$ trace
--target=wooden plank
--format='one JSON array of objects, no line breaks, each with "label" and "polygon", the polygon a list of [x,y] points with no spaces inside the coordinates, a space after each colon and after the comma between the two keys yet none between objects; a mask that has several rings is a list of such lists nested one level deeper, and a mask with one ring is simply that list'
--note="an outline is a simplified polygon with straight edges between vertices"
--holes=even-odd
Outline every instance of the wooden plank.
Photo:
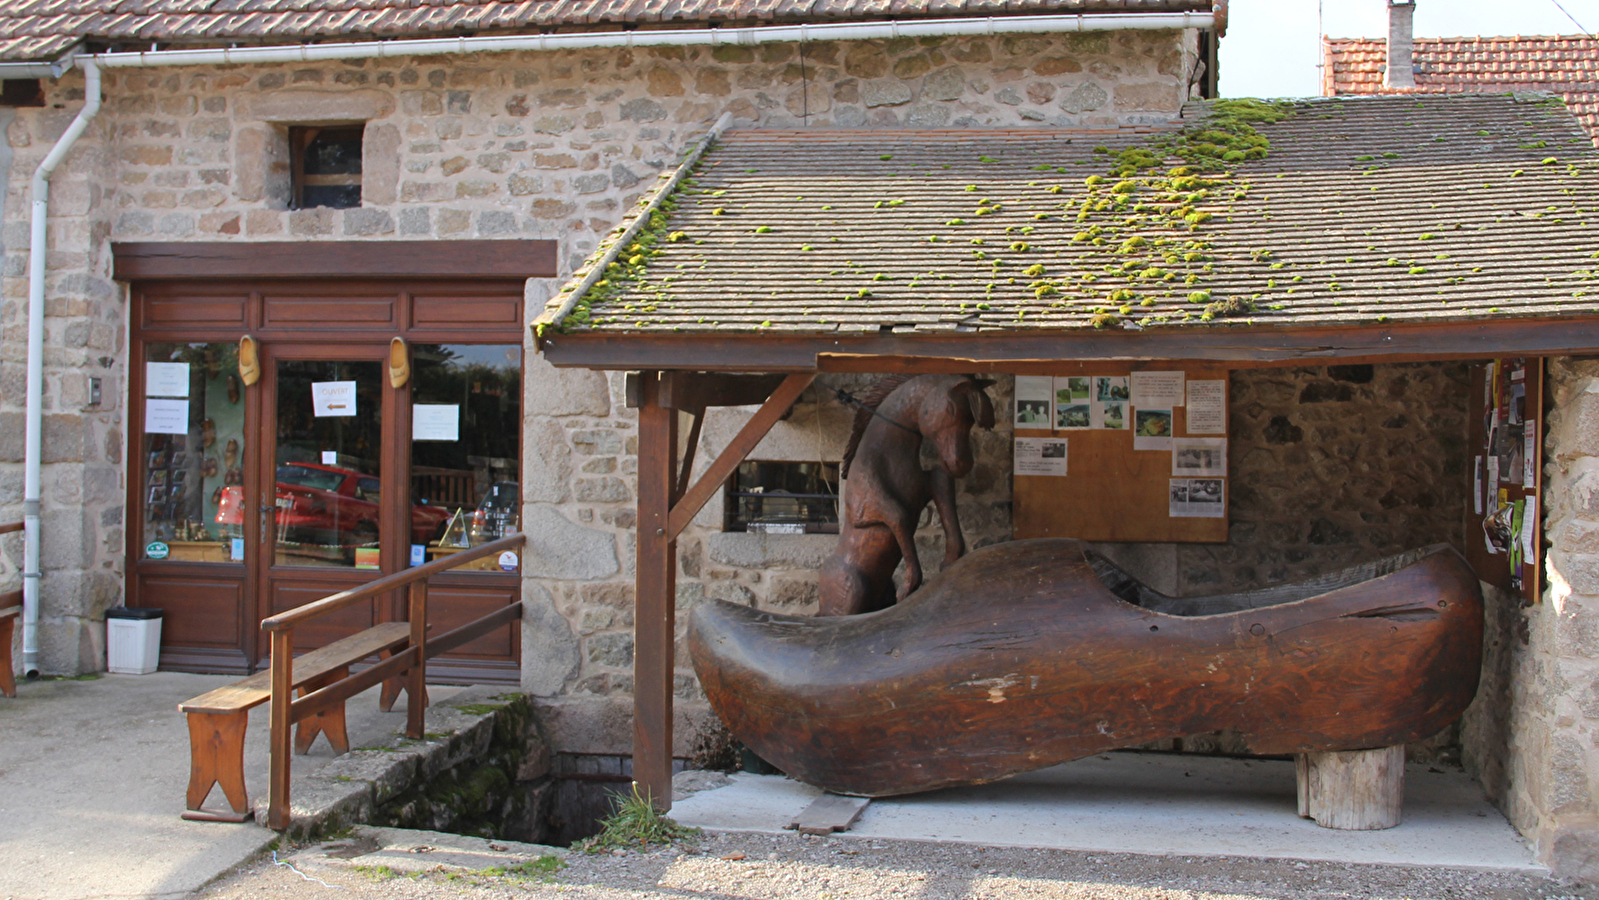
[{"label": "wooden plank", "polygon": [[761,404],[776,390],[783,380],[782,375],[739,375],[723,373],[667,372],[661,376],[661,404],[667,408],[688,411],[694,411],[716,406],[737,406]]},{"label": "wooden plank", "polygon": [[0,524],[0,535],[23,531],[25,526],[24,522],[15,522],[11,523]]},{"label": "wooden plank", "polygon": [[658,373],[644,372],[641,376],[641,401],[639,420],[634,686],[635,697],[633,762],[634,784],[663,812],[670,809],[672,801],[671,779],[675,612],[676,547],[673,532],[669,531],[670,498],[674,483],[678,412],[660,406]]},{"label": "wooden plank", "polygon": [[786,377],[716,459],[711,462],[700,479],[691,486],[671,509],[666,533],[669,538],[675,539],[699,511],[716,493],[737,467],[782,417],[814,379],[815,375],[795,373]]},{"label": "wooden plank", "polygon": [[919,360],[924,370],[950,373],[1011,371],[1019,361],[1062,360],[1173,360],[1254,363],[1306,364],[1357,359],[1374,362],[1408,359],[1477,359],[1495,356],[1578,355],[1599,352],[1599,316],[1585,315],[1558,318],[1486,319],[1429,324],[1328,327],[1203,326],[1132,331],[1083,330],[1026,332],[994,330],[948,335],[817,335],[577,332],[568,334],[545,333],[538,344],[552,364],[600,369],[649,369],[741,372],[852,371],[890,372],[881,362],[834,362],[838,354]]},{"label": "wooden plank", "polygon": [[[1134,449],[1130,422],[1128,430],[1062,430],[1015,428],[1016,437],[1054,437],[1067,439],[1068,477],[1013,475],[1013,534],[1014,538],[1065,537],[1093,541],[1189,542],[1226,543],[1228,536],[1228,518],[1217,518],[1172,517],[1168,514],[1172,451],[1138,451]],[[1126,375],[1138,370],[1183,368],[1188,380],[1229,380],[1229,371],[1223,367],[1168,364],[1056,363],[1051,374]],[[1173,408],[1173,435],[1186,437],[1186,407]],[[1231,477],[1222,478],[1225,504],[1231,503]],[[1192,435],[1196,437],[1222,437],[1226,435]]]},{"label": "wooden plank", "polygon": [[113,242],[114,279],[125,281],[160,279],[259,278],[451,277],[455,278],[546,277],[558,276],[556,240],[448,240],[444,241]]},{"label": "wooden plank", "polygon": [[793,819],[788,828],[810,835],[825,835],[849,830],[860,817],[870,802],[869,798],[824,793],[815,800]]},{"label": "wooden plank", "polygon": [[0,594],[0,616],[17,614],[21,612],[24,599],[24,592],[20,590]]},{"label": "wooden plank", "polygon": [[520,602],[513,602],[503,608],[427,641],[425,646],[427,660],[456,649],[510,622],[521,619],[523,608]]},{"label": "wooden plank", "polygon": [[[345,701],[371,687],[396,676],[412,667],[417,662],[417,652],[415,647],[408,647],[374,665],[342,680],[318,689],[289,703],[291,723],[316,714]],[[426,700],[424,691],[421,696]]]},{"label": "wooden plank", "polygon": [[[410,628],[407,622],[389,622],[380,624],[306,653],[295,659],[291,686],[296,688],[352,663],[405,644],[410,640]],[[185,712],[226,713],[250,708],[270,698],[271,671],[263,671],[249,677],[198,696],[179,705],[179,710]]]},{"label": "wooden plank", "polygon": [[425,694],[427,649],[428,583],[425,579],[411,583],[409,590],[409,642],[414,651],[415,665],[408,668],[406,677],[407,705],[407,737],[418,741],[424,736]]},{"label": "wooden plank", "polygon": [[281,832],[289,826],[290,757],[293,649],[293,634],[292,628],[270,632],[270,684],[271,704],[269,708],[269,749],[268,826]]}]

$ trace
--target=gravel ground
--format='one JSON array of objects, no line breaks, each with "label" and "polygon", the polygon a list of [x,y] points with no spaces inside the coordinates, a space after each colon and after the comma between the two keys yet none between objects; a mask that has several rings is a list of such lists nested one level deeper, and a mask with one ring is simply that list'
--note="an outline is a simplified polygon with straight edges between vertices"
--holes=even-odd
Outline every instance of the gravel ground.
[{"label": "gravel ground", "polygon": [[191,896],[197,900],[249,900],[291,897],[301,900],[422,900],[429,898],[563,898],[637,900],[704,897],[722,900],[846,900],[850,898],[906,898],[910,900],[1000,900],[1046,898],[1080,900],[1298,900],[1302,898],[1472,898],[1476,900],[1599,900],[1599,888],[1524,874],[1231,858],[1163,857],[825,837],[736,833],[703,835],[694,842],[648,852],[571,853],[555,874],[529,878],[489,873],[432,871],[406,877],[336,859],[301,860],[300,871],[266,858],[252,862]]}]

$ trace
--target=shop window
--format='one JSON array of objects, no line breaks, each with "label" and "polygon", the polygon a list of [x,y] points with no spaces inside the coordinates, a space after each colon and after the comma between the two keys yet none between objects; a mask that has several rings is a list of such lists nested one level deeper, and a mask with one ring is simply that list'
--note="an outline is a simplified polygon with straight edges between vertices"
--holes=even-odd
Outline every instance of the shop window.
[{"label": "shop window", "polygon": [[237,345],[232,343],[158,343],[146,344],[142,388],[143,400],[141,472],[143,559],[222,563],[243,561],[242,498],[246,394],[238,377]]},{"label": "shop window", "polygon": [[[413,532],[409,560],[414,566],[517,533],[520,527],[519,461],[521,457],[521,349],[520,345],[416,344],[412,346],[412,446],[411,491],[414,521],[421,515],[438,524],[426,536]],[[452,571],[517,571],[519,563],[515,552],[470,562]]]},{"label": "shop window", "polygon": [[293,126],[289,131],[292,202],[294,208],[328,207],[335,208],[355,208],[361,205],[362,142],[364,126],[359,125],[341,126]]},{"label": "shop window", "polygon": [[822,462],[747,461],[741,464],[727,484],[724,526],[725,531],[780,533],[837,533],[839,520],[838,487],[838,464]]}]

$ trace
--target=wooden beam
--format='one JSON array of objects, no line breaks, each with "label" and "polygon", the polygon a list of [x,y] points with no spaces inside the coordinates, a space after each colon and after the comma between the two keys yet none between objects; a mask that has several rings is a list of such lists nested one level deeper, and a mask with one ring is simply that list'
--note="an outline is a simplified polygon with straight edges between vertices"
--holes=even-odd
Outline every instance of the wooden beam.
[{"label": "wooden beam", "polygon": [[723,373],[663,372],[661,376],[661,403],[668,408],[687,411],[703,410],[708,407],[753,405],[763,403],[783,381],[783,375],[743,375]]},{"label": "wooden beam", "polygon": [[634,656],[634,727],[633,774],[635,786],[663,813],[671,808],[673,685],[674,668],[676,551],[674,533],[668,530],[677,446],[677,412],[661,405],[658,373],[648,370],[640,375],[636,589]]},{"label": "wooden beam", "polygon": [[704,475],[686,491],[670,512],[667,535],[674,540],[746,457],[785,414],[816,376],[810,373],[788,375],[716,459],[710,463]]},{"label": "wooden beam", "polygon": [[228,278],[450,277],[457,278],[554,277],[558,274],[556,241],[550,240],[466,240],[456,241],[113,242],[114,278],[121,281]]},{"label": "wooden beam", "polygon": [[641,368],[730,372],[900,371],[917,372],[1009,372],[1024,364],[1064,360],[1151,360],[1228,362],[1233,368],[1336,363],[1592,354],[1599,351],[1599,315],[1577,315],[1555,318],[1483,318],[1454,322],[1324,326],[1196,326],[1122,330],[1013,331],[999,330],[944,335],[814,334],[595,333],[547,334],[541,347],[554,365],[609,369]]}]

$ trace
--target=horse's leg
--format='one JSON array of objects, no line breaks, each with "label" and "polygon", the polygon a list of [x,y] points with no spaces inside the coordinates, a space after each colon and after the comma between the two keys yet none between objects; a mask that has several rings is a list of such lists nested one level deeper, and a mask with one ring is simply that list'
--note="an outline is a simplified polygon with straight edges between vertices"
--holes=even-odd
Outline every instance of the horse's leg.
[{"label": "horse's leg", "polygon": [[965,550],[964,540],[958,517],[954,479],[941,467],[936,467],[928,472],[932,498],[941,521],[945,537],[946,550],[944,561],[945,566],[952,564],[964,554]]},{"label": "horse's leg", "polygon": [[905,562],[906,570],[904,582],[896,595],[896,602],[903,600],[921,586],[923,574],[914,540],[916,524],[920,510],[915,514],[903,514],[886,518],[885,524],[893,535]]},{"label": "horse's leg", "polygon": [[886,605],[883,600],[892,581],[892,574],[899,561],[898,549],[892,534],[880,523],[873,522],[860,525],[846,525],[836,549],[820,568],[818,616],[853,615],[882,608]]}]

